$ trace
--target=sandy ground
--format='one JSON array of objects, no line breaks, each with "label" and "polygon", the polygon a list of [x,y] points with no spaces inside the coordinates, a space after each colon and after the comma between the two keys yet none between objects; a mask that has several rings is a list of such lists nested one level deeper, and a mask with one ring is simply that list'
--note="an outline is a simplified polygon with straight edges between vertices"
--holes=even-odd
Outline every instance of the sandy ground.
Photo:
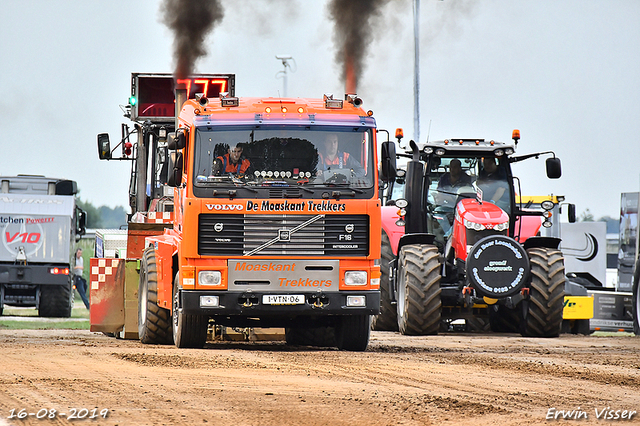
[{"label": "sandy ground", "polygon": [[[448,333],[436,336],[410,337],[388,332],[373,332],[369,349],[361,354],[305,347],[290,347],[281,342],[209,342],[204,350],[181,350],[171,346],[144,345],[136,341],[119,340],[87,331],[61,330],[0,330],[0,425],[87,424],[116,425],[383,425],[531,425],[576,423],[581,424],[640,424],[640,415],[624,413],[640,411],[640,338],[630,336],[606,337],[564,335],[555,339],[522,338],[518,335]],[[547,416],[573,412],[571,420],[547,420]],[[23,420],[16,417],[21,411],[28,415]],[[68,420],[75,413],[85,419]],[[620,419],[604,420],[605,415],[616,416]]]}]

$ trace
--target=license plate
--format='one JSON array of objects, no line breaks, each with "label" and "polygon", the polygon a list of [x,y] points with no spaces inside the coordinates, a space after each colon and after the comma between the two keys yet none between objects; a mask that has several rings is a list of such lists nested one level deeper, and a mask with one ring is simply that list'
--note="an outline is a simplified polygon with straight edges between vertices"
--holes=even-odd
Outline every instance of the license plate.
[{"label": "license plate", "polygon": [[263,304],[272,305],[293,305],[304,304],[305,300],[304,295],[263,295]]}]

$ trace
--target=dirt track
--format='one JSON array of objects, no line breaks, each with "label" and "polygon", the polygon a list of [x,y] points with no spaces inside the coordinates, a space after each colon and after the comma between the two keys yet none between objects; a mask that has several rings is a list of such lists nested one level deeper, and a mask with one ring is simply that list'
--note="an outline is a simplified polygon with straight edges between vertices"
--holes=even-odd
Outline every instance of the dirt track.
[{"label": "dirt track", "polygon": [[[582,337],[563,335],[557,339],[523,338],[517,335],[478,335],[454,333],[427,337],[407,337],[395,333],[373,332],[370,347],[365,353],[290,347],[281,342],[210,342],[204,350],[179,350],[171,346],[142,345],[138,342],[118,340],[86,331],[56,330],[0,330],[0,425],[85,424],[116,425],[173,425],[202,424],[225,425],[491,425],[556,424],[563,421],[545,420],[551,409],[584,412],[587,417],[572,421],[582,424],[612,423],[595,417],[604,408],[640,411],[640,338],[631,337]],[[8,419],[12,410],[44,415],[43,409],[54,409],[67,415],[74,409],[109,409],[108,417],[71,421],[59,414],[53,419]],[[640,424],[640,415],[635,413],[630,420],[617,420],[625,424]]]}]

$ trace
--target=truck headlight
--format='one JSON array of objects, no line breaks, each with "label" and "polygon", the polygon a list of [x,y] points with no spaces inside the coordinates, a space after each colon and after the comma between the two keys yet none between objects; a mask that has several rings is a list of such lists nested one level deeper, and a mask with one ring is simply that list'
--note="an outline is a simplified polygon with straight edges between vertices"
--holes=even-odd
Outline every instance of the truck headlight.
[{"label": "truck headlight", "polygon": [[216,286],[220,285],[221,281],[221,271],[199,271],[198,276],[198,284],[205,286]]},{"label": "truck headlight", "polygon": [[345,285],[350,286],[362,286],[367,284],[367,271],[346,271],[344,278]]}]

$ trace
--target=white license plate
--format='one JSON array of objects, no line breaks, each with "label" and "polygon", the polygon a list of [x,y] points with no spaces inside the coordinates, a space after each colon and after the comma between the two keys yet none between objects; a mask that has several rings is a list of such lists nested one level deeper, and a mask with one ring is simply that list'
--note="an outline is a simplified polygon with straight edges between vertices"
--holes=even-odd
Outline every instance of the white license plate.
[{"label": "white license plate", "polygon": [[304,304],[305,300],[304,295],[263,295],[263,304],[274,305],[293,305]]}]

